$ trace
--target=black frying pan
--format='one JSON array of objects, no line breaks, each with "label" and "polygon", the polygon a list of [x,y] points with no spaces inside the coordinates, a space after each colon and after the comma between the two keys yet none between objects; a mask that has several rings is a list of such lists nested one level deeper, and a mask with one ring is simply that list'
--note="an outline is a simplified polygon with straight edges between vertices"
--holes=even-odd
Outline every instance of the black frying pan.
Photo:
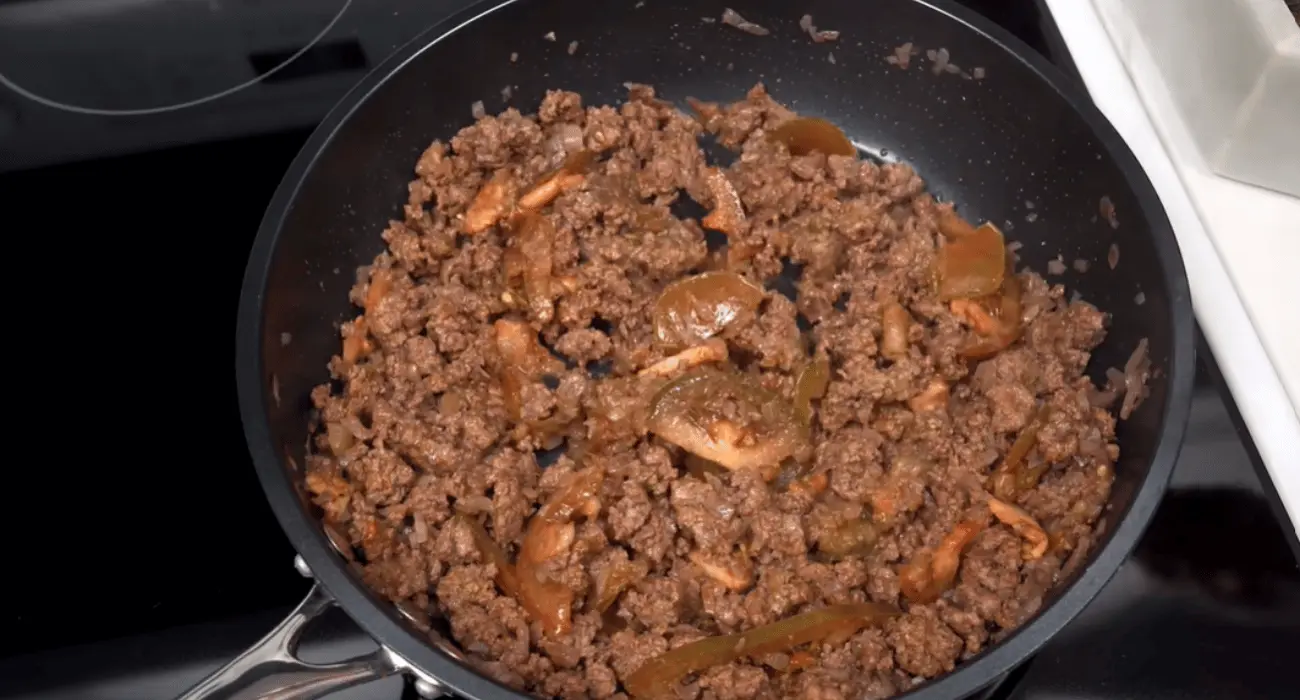
[{"label": "black frying pan", "polygon": [[[899,158],[915,167],[939,197],[955,201],[969,219],[1004,222],[1026,263],[1040,271],[1056,255],[1092,261],[1089,273],[1067,272],[1062,281],[1114,316],[1108,340],[1093,357],[1092,372],[1121,365],[1140,337],[1147,337],[1158,373],[1145,404],[1118,430],[1122,455],[1099,546],[1032,621],[952,672],[906,694],[913,700],[963,697],[981,691],[1027,658],[1087,604],[1134,546],[1163,492],[1183,435],[1193,377],[1192,315],[1185,274],[1168,219],[1138,163],[1103,116],[1038,56],[1010,35],[947,0],[818,1],[724,0],[746,18],[771,29],[770,36],[757,37],[700,18],[719,18],[724,2],[673,0],[520,0],[472,7],[425,33],[373,72],[326,118],[292,166],[270,205],[251,253],[239,311],[237,347],[238,388],[247,437],[265,491],[285,531],[299,552],[299,569],[319,582],[301,608],[268,638],[190,693],[189,697],[303,697],[398,671],[411,673],[421,693],[451,692],[480,700],[523,698],[459,664],[452,648],[421,630],[429,622],[407,614],[368,592],[331,545],[303,495],[299,470],[307,437],[308,392],[327,378],[325,365],[340,343],[335,323],[351,314],[347,300],[353,271],[383,248],[378,232],[400,211],[415,160],[432,139],[447,138],[471,121],[470,103],[482,99],[492,112],[502,107],[501,88],[513,86],[513,103],[531,109],[549,87],[579,91],[589,105],[618,102],[628,81],[653,84],[667,99],[735,100],[761,79],[776,97],[802,113],[834,120],[872,157]],[[374,655],[327,667],[300,663],[291,654],[301,625],[334,601],[382,645]],[[923,50],[945,48],[962,70],[984,69],[982,81],[932,72],[923,52],[905,72],[885,61],[893,48],[908,41]],[[814,44],[797,24],[805,12],[822,28],[842,31],[838,42]],[[1112,229],[1098,211],[1103,195],[1113,202],[1120,226]],[[1123,256],[1113,272],[1105,263],[1111,243],[1118,243]]]}]

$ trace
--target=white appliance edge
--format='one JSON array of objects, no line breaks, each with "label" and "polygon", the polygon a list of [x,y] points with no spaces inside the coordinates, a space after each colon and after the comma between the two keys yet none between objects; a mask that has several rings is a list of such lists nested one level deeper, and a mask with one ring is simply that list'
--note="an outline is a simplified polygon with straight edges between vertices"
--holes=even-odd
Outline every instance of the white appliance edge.
[{"label": "white appliance edge", "polygon": [[[1196,315],[1293,526],[1300,527],[1300,419],[1208,231],[1144,104],[1095,7],[1085,0],[1044,0],[1095,103],[1112,123],[1136,155],[1156,189],[1172,223],[1187,268]],[[1285,297],[1285,288],[1276,292]]]}]

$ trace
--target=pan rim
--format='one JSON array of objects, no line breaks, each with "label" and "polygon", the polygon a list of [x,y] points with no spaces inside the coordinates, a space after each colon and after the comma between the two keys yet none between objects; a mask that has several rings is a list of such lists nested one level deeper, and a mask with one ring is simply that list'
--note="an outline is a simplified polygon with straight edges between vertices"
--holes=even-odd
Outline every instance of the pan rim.
[{"label": "pan rim", "polygon": [[[486,678],[439,651],[397,618],[388,602],[379,598],[354,577],[328,543],[318,521],[302,507],[279,449],[271,440],[267,402],[269,389],[262,384],[262,308],[270,267],[280,231],[308,173],[342,127],[390,77],[450,35],[521,0],[483,0],[430,27],[382,62],[340,100],[314,131],[292,163],[268,205],[252,246],[241,290],[236,332],[236,379],[240,411],[247,442],[262,488],[285,534],[321,584],[368,635],[425,674],[455,693],[474,698],[532,698]],[[952,0],[908,0],[948,16],[987,39],[1030,69],[1080,115],[1124,176],[1151,227],[1151,234],[1167,284],[1173,333],[1168,368],[1169,393],[1161,420],[1161,433],[1147,475],[1110,538],[1078,578],[1049,605],[1005,639],[960,664],[954,670],[895,697],[911,700],[934,700],[957,697],[982,689],[1025,661],[1088,605],[1128,556],[1149,523],[1163,495],[1181,447],[1189,413],[1194,375],[1194,322],[1187,276],[1173,230],[1154,188],[1132,152],[1100,110],[1056,67],[1010,32]]]}]

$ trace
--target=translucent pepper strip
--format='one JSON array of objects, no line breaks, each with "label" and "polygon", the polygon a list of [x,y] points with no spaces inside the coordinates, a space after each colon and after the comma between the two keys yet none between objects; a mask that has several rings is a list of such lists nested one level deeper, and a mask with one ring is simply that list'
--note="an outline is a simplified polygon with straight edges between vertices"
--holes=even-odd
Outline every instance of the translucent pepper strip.
[{"label": "translucent pepper strip", "polygon": [[747,657],[791,650],[801,645],[837,637],[845,637],[869,625],[879,623],[899,613],[890,606],[873,603],[857,603],[830,606],[736,634],[709,637],[671,650],[646,662],[625,680],[624,687],[634,698],[656,698],[670,695],[680,680],[690,674]]}]

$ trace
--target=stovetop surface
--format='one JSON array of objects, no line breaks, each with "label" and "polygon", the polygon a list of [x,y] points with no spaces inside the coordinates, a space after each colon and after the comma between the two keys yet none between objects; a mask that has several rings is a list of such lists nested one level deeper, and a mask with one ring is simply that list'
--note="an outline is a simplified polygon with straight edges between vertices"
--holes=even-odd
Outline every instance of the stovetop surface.
[{"label": "stovetop surface", "polygon": [[[7,503],[0,524],[10,537],[4,574],[11,592],[0,601],[0,698],[140,699],[171,698],[265,633],[304,594],[308,585],[291,567],[293,554],[262,496],[244,444],[231,369],[236,306],[243,265],[263,208],[308,131],[295,131],[0,176],[0,229],[29,248],[12,259],[11,348],[24,363],[9,381],[11,401],[26,409],[8,461]],[[1260,479],[1257,459],[1202,341],[1191,421],[1169,492],[1135,553],[1093,603],[1021,671],[1000,697],[1022,700],[1270,698],[1293,697],[1295,677],[1288,663],[1300,646],[1300,575],[1293,532],[1281,523],[1275,497]],[[1057,49],[1052,28],[1033,1],[966,0],[1060,64],[1069,62]],[[374,646],[339,614],[309,634],[304,653],[312,660],[339,659]],[[338,698],[397,698],[408,692],[396,678],[340,694]]]}]

